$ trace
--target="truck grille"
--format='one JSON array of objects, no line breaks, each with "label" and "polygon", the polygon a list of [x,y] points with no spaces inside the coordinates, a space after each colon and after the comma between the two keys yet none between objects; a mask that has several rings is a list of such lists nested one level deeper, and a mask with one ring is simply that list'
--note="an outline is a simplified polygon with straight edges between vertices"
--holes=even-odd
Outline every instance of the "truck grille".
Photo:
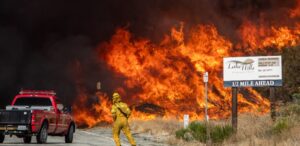
[{"label": "truck grille", "polygon": [[30,124],[31,120],[31,111],[29,110],[17,110],[13,111],[15,110],[10,111],[0,110],[0,124]]}]

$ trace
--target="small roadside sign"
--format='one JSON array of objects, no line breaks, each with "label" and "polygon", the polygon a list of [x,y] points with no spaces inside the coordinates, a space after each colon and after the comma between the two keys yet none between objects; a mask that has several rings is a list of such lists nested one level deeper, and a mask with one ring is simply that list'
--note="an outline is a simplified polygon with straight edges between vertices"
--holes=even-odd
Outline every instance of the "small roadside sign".
[{"label": "small roadside sign", "polygon": [[203,78],[203,80],[206,84],[208,81],[208,72],[205,72]]},{"label": "small roadside sign", "polygon": [[185,114],[184,117],[184,121],[183,119],[184,124],[184,128],[187,128],[189,123],[189,115]]}]

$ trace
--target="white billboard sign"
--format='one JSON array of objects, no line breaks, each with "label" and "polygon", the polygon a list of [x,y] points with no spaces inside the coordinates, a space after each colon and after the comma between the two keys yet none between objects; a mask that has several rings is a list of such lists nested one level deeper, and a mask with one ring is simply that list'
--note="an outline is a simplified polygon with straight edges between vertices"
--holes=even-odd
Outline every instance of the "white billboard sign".
[{"label": "white billboard sign", "polygon": [[251,87],[274,86],[282,86],[282,61],[281,56],[254,56],[252,57],[231,57],[223,58],[223,70],[224,86],[227,87]]}]

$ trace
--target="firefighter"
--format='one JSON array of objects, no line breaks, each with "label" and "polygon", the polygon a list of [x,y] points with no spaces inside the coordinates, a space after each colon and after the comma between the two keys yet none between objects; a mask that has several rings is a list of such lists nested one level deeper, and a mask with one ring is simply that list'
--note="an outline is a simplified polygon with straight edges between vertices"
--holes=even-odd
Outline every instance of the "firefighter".
[{"label": "firefighter", "polygon": [[116,146],[121,146],[119,136],[120,134],[121,129],[125,135],[132,146],[136,146],[136,145],[135,141],[131,134],[128,122],[128,119],[131,113],[130,109],[129,108],[126,103],[121,102],[121,96],[119,95],[120,94],[116,92],[114,93],[113,94],[113,103],[112,110],[111,110],[114,122],[113,125],[113,138],[116,144]]}]

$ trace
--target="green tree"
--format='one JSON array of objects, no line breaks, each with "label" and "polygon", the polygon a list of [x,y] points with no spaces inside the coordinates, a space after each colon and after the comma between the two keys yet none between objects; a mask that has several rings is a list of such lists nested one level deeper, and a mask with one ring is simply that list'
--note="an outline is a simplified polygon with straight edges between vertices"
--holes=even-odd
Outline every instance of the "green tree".
[{"label": "green tree", "polygon": [[283,81],[284,85],[282,90],[281,91],[285,101],[290,100],[291,100],[294,93],[300,92],[300,46],[296,46],[296,47],[287,48],[283,50],[282,56],[283,70]]}]

